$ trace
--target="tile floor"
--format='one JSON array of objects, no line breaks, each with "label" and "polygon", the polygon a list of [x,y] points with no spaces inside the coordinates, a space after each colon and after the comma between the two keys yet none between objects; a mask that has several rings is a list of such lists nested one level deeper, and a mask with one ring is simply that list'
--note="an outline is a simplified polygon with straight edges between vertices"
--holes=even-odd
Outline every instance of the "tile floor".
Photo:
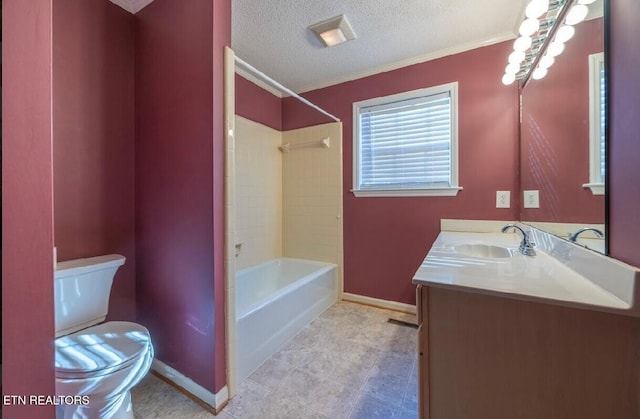
[{"label": "tile floor", "polygon": [[[217,417],[228,419],[258,418],[262,419],[341,418],[413,418],[417,418],[417,379],[416,344],[417,334],[415,329],[387,322],[389,317],[402,320],[416,321],[409,315],[348,302],[339,302],[329,309],[286,344],[284,348],[270,358],[239,386],[237,394]],[[132,391],[136,418],[212,418],[212,414],[152,374]]]}]

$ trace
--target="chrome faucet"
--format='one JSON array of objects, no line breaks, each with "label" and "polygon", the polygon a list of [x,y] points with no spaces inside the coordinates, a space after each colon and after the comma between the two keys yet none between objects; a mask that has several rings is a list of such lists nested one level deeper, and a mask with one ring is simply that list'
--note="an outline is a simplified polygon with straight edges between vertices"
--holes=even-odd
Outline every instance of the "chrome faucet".
[{"label": "chrome faucet", "polygon": [[574,233],[570,234],[568,240],[571,242],[576,243],[577,240],[579,236],[583,233],[587,231],[593,231],[597,237],[601,238],[605,237],[602,231],[596,228],[590,227],[586,227],[580,229]]},{"label": "chrome faucet", "polygon": [[531,257],[536,256],[535,243],[531,242],[528,233],[526,232],[520,227],[514,224],[508,224],[501,229],[502,233],[506,233],[510,229],[517,230],[521,232],[523,237],[519,247],[519,251],[523,254]]}]

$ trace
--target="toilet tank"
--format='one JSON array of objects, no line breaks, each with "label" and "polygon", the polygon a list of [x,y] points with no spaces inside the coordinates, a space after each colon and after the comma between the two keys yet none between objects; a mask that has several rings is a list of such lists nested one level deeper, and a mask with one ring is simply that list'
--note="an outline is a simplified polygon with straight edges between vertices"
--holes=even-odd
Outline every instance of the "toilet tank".
[{"label": "toilet tank", "polygon": [[114,276],[118,268],[124,264],[125,256],[113,254],[107,255],[66,261],[57,263],[54,278],[54,304],[56,337],[69,334],[104,321],[108,312],[109,297]]}]

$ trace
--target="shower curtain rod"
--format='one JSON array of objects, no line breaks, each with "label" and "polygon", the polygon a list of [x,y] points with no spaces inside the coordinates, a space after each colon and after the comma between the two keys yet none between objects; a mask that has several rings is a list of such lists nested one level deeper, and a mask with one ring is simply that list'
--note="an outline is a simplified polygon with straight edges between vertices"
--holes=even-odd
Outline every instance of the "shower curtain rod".
[{"label": "shower curtain rod", "polygon": [[235,62],[245,69],[252,73],[256,76],[262,79],[276,88],[287,94],[291,95],[307,105],[317,110],[327,116],[331,118],[337,122],[340,122],[340,119],[316,105],[279,83],[268,76],[234,54]]}]

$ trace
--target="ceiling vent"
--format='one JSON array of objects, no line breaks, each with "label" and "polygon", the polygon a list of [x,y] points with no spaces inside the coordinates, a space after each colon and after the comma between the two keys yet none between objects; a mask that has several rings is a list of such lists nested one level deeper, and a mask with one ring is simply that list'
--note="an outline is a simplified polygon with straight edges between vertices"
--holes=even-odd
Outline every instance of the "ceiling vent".
[{"label": "ceiling vent", "polygon": [[347,19],[344,15],[340,15],[333,18],[309,26],[309,29],[315,33],[325,47],[330,47],[357,38]]}]

